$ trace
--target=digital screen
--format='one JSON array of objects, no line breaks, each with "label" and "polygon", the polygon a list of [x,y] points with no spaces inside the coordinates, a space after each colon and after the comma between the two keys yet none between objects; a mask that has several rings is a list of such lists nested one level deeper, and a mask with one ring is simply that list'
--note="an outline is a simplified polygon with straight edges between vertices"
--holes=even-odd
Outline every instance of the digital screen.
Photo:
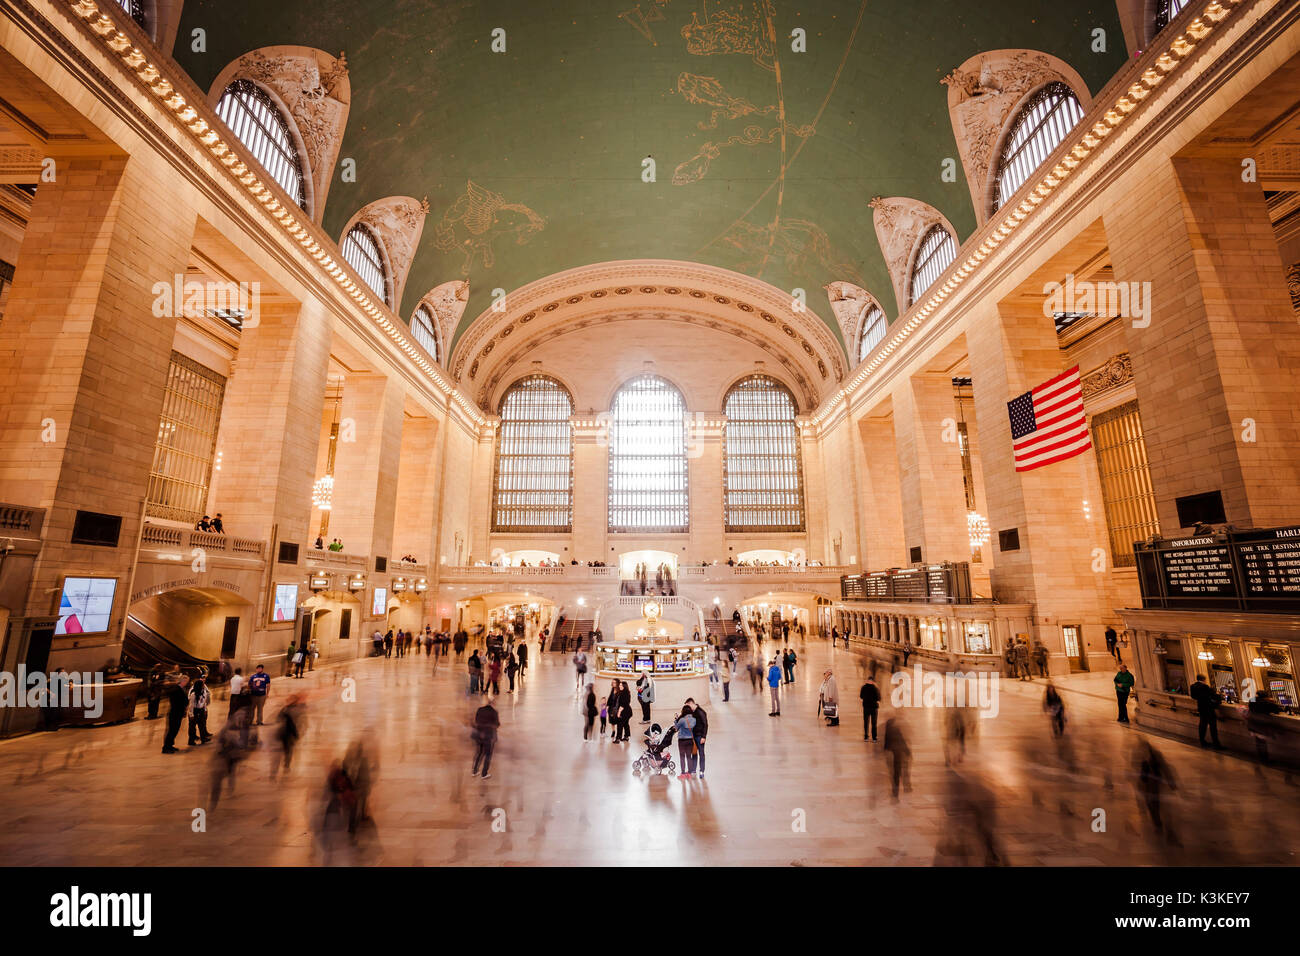
[{"label": "digital screen", "polygon": [[272,620],[276,622],[295,620],[298,600],[298,584],[282,584],[276,583],[275,588],[275,594]]},{"label": "digital screen", "polygon": [[372,616],[384,616],[387,611],[388,592],[386,588],[378,587],[374,589],[372,608]]},{"label": "digital screen", "polygon": [[110,621],[117,580],[112,578],[67,577],[64,582],[55,634],[60,635],[103,632],[108,630]]}]

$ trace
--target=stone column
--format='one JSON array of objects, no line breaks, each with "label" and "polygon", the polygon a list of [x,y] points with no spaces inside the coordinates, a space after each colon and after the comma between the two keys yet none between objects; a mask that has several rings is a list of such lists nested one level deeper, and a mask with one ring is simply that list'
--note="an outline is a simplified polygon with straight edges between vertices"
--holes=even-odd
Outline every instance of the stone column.
[{"label": "stone column", "polygon": [[1116,281],[1150,283],[1149,325],[1142,329],[1126,322],[1126,337],[1132,362],[1161,529],[1168,536],[1178,530],[1177,497],[1220,490],[1228,521],[1242,527],[1288,524],[1296,520],[1295,491],[1300,485],[1300,423],[1295,404],[1296,381],[1300,378],[1300,328],[1287,293],[1277,241],[1260,185],[1242,182],[1241,157],[1234,152],[1229,158],[1185,158],[1151,165],[1130,188],[1111,192],[1124,202],[1103,213]]},{"label": "stone column", "polygon": [[[55,180],[41,183],[32,206],[0,332],[0,391],[5,409],[0,421],[0,501],[46,509],[43,546],[34,564],[25,606],[12,609],[15,617],[57,614],[61,577],[71,572],[118,578],[109,627],[110,645],[74,650],[72,639],[55,638],[48,666],[95,670],[117,658],[142,507],[154,454],[177,317],[183,304],[160,300],[154,284],[170,289],[185,275],[196,221],[191,188],[171,167],[119,155],[62,157],[55,157]],[[78,511],[93,512],[120,521],[111,547],[75,544],[70,541]]]},{"label": "stone column", "polygon": [[863,505],[866,515],[863,520],[864,557],[863,567],[874,570],[902,566],[908,564],[908,550],[905,544],[902,503],[900,493],[899,460],[892,421],[887,417],[865,417],[858,423],[865,459],[863,490]]},{"label": "stone column", "polygon": [[401,458],[404,394],[400,384],[382,375],[348,375],[344,383],[338,446],[336,453],[333,511],[330,524],[332,536],[340,539],[346,551],[355,554],[391,557],[399,469]]},{"label": "stone column", "polygon": [[722,451],[725,416],[720,412],[709,412],[690,420],[688,438],[688,484],[690,504],[690,533],[687,553],[678,556],[689,560],[698,554],[704,559],[725,559],[723,477]]},{"label": "stone column", "polygon": [[439,467],[440,434],[438,421],[432,417],[406,418],[402,431],[396,501],[396,515],[393,545],[394,559],[410,552],[420,563],[436,564],[435,547],[436,515],[436,484]]},{"label": "stone column", "polygon": [[969,560],[970,554],[966,528],[966,509],[960,448],[956,436],[956,408],[951,375],[921,371],[898,383],[893,390],[894,427],[899,466],[904,542],[909,556],[912,548],[921,547],[922,561],[931,562]]},{"label": "stone column", "polygon": [[611,555],[607,541],[608,525],[608,490],[609,486],[608,463],[608,427],[591,419],[574,418],[573,423],[574,449],[574,521],[571,547],[575,558],[581,561],[600,560],[610,562]]}]

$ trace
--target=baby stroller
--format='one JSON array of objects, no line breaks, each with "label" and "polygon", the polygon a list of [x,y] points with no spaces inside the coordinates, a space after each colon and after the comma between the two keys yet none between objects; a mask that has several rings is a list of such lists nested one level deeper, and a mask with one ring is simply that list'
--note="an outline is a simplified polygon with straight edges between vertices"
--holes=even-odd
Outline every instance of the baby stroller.
[{"label": "baby stroller", "polygon": [[676,772],[676,766],[668,749],[676,732],[675,726],[664,732],[658,723],[654,723],[643,736],[647,750],[633,762],[632,772],[635,776],[659,774],[672,775]]}]

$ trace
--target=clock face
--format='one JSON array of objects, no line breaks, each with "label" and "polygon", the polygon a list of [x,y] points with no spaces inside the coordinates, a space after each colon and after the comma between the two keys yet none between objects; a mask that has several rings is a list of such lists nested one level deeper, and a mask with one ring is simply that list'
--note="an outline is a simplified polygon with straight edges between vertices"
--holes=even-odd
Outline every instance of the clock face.
[{"label": "clock face", "polygon": [[658,602],[652,600],[646,602],[643,606],[643,617],[650,621],[658,620],[661,610]]}]

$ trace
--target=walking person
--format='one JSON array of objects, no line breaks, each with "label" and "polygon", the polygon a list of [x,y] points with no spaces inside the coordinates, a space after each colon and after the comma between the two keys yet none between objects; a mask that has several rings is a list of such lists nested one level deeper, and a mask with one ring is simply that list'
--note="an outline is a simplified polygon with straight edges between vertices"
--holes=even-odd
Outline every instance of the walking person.
[{"label": "walking person", "polygon": [[165,692],[165,672],[160,663],[150,670],[146,679],[147,711],[147,719],[157,719],[159,715],[159,707]]},{"label": "walking person", "polygon": [[499,652],[492,652],[489,657],[486,680],[483,685],[483,690],[485,694],[489,693],[494,696],[499,695],[499,681],[502,670],[501,656]]},{"label": "walking person", "polygon": [[189,676],[182,673],[176,682],[168,685],[165,692],[169,707],[166,728],[162,750],[164,754],[176,753],[175,740],[180,730],[182,718],[186,716],[189,706],[189,695],[188,691]]},{"label": "walking person", "polygon": [[1127,701],[1135,682],[1134,678],[1125,664],[1120,663],[1119,668],[1113,680],[1116,691],[1118,708],[1117,722],[1130,723],[1127,710]]},{"label": "walking person", "polygon": [[905,792],[911,792],[910,773],[911,752],[904,731],[903,719],[900,714],[889,719],[886,724],[883,748],[891,757],[891,791],[893,800],[897,802],[901,783]]},{"label": "walking person", "polygon": [[575,666],[576,672],[576,681],[579,691],[584,686],[587,669],[587,658],[585,653],[580,649],[574,653],[572,660]]},{"label": "walking person", "polygon": [[207,729],[207,718],[211,695],[203,678],[197,678],[190,687],[187,711],[188,723],[188,745],[193,746],[207,743],[212,739]]},{"label": "walking person", "polygon": [[909,637],[904,642],[902,646],[902,665],[905,669],[908,664],[908,660],[913,652],[913,648]]},{"label": "walking person", "polygon": [[525,674],[528,662],[528,647],[526,643],[521,641],[517,650],[518,665],[519,669],[518,674],[521,680]]},{"label": "walking person", "polygon": [[1206,737],[1208,729],[1215,749],[1222,749],[1217,728],[1217,707],[1224,697],[1207,683],[1205,675],[1199,673],[1195,682],[1189,690],[1189,695],[1197,702],[1198,718],[1198,736],[1201,747],[1209,747]]},{"label": "walking person", "polygon": [[881,701],[881,693],[879,687],[875,684],[874,675],[869,675],[859,692],[863,708],[864,730],[864,740],[877,741],[877,722],[879,706]]},{"label": "walking person", "polygon": [[513,694],[515,687],[515,680],[520,668],[517,660],[513,652],[509,658],[505,670],[509,683],[509,692]]},{"label": "walking person", "polygon": [[[600,711],[598,706],[593,684],[588,684],[584,708],[584,725],[583,740],[589,740],[595,719]],[[602,717],[602,726],[604,721]]]},{"label": "walking person", "polygon": [[274,755],[272,760],[271,775],[273,779],[277,777],[282,765],[285,776],[289,774],[296,745],[299,741],[305,728],[304,712],[305,706],[301,695],[293,694],[288,700],[278,715],[279,723],[275,737],[280,745],[280,751]]},{"label": "walking person", "polygon": [[270,675],[266,673],[263,665],[259,664],[256,668],[254,674],[250,676],[248,683],[251,711],[249,724],[264,725],[264,709],[266,701],[269,695]]},{"label": "walking person", "polygon": [[499,714],[492,705],[492,699],[490,696],[475,713],[473,737],[476,745],[476,750],[471,774],[477,774],[482,763],[482,779],[490,778],[490,765],[493,751],[497,740],[500,723]]},{"label": "walking person", "polygon": [[482,669],[482,663],[480,657],[477,648],[472,651],[467,663],[469,677],[469,694],[472,695],[479,693],[483,670]]},{"label": "walking person", "polygon": [[1049,677],[1043,701],[1043,709],[1049,716],[1054,736],[1059,737],[1063,735],[1065,722],[1064,703],[1057,689]]},{"label": "walking person", "polygon": [[697,724],[689,706],[684,706],[675,723],[681,768],[678,779],[685,779],[693,775],[696,770],[697,751],[694,739],[694,729]]},{"label": "walking person", "polygon": [[769,686],[772,708],[768,716],[780,716],[780,689],[782,678],[781,670],[774,656],[768,669],[767,680]]},{"label": "walking person", "polygon": [[655,685],[648,673],[642,672],[637,682],[637,698],[641,708],[642,724],[648,724],[651,720],[651,705],[655,700]]},{"label": "walking person", "polygon": [[296,678],[302,678],[307,661],[308,654],[306,644],[294,654],[292,659],[293,663],[293,676]]},{"label": "walking person", "polygon": [[1113,626],[1108,625],[1104,633],[1105,641],[1107,650],[1118,664],[1121,658],[1118,648],[1118,636]]},{"label": "walking person", "polygon": [[296,644],[294,640],[290,640],[282,666],[282,676],[286,677],[291,674],[296,653]]},{"label": "walking person", "polygon": [[719,669],[719,678],[721,682],[724,696],[723,699],[725,703],[730,700],[729,691],[732,674],[732,667],[731,662],[725,658],[720,662]]}]

